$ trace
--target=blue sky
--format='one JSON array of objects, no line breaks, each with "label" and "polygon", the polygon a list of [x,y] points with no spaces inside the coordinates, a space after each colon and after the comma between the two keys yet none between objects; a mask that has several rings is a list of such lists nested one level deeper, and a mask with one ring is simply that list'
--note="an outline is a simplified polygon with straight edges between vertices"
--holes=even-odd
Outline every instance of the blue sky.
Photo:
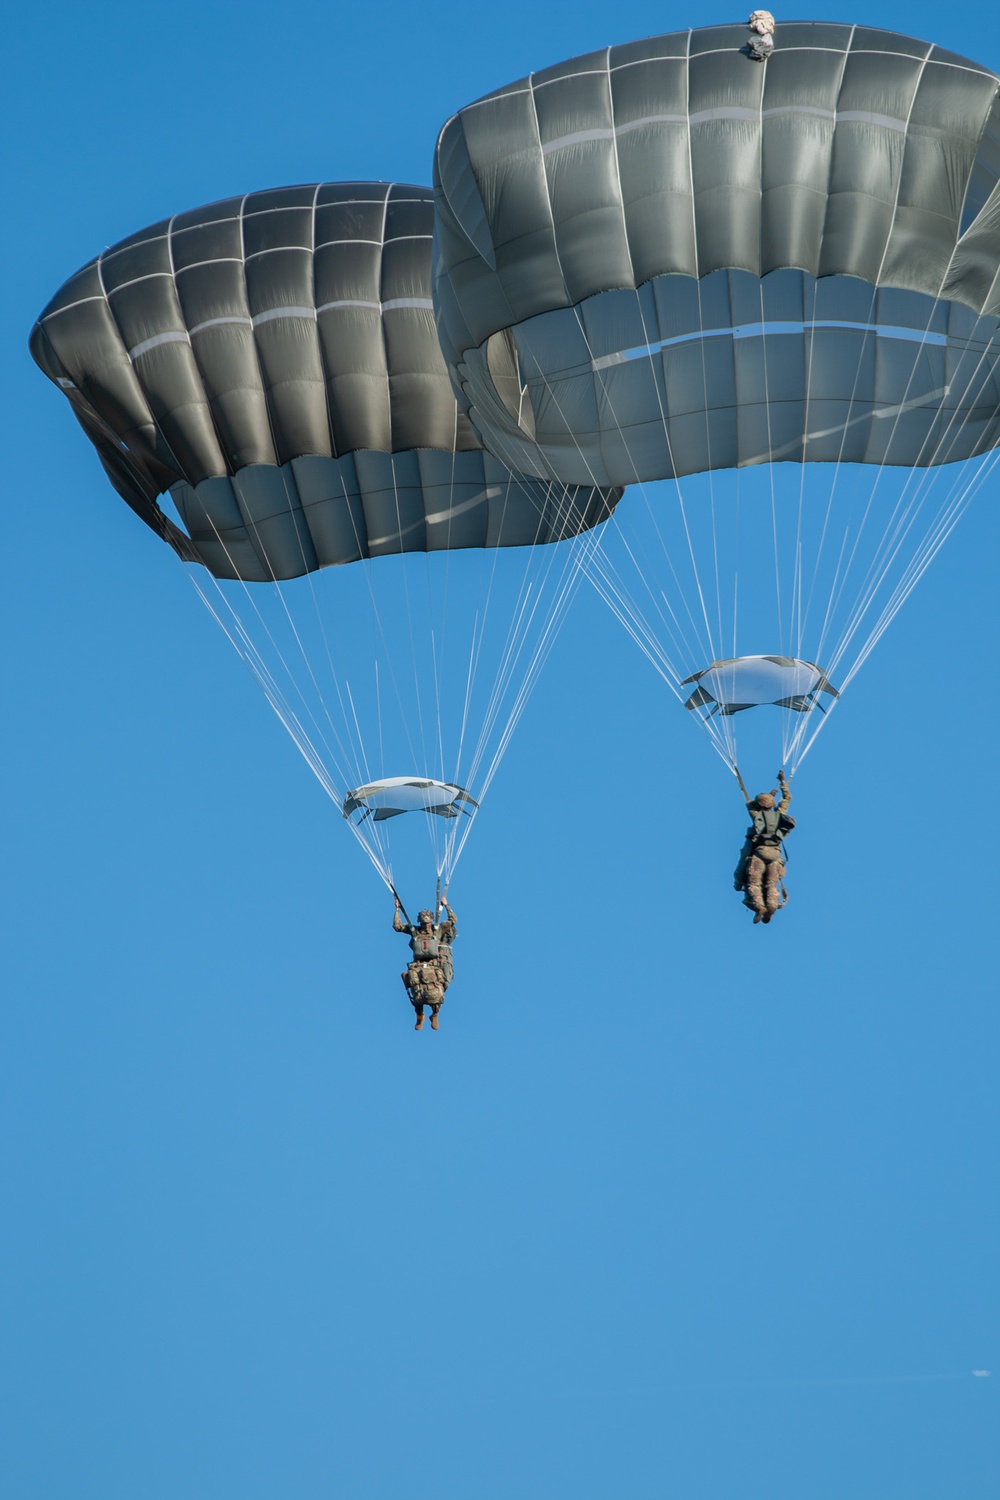
[{"label": "blue sky", "polygon": [[[699,4],[669,14],[660,6],[347,7],[190,4],[22,10],[7,27],[3,365],[6,447],[4,890],[2,1353],[5,1490],[18,1500],[315,1497],[418,1500],[681,1497],[685,1500],[978,1500],[998,1493],[998,1374],[998,1298],[995,766],[998,527],[995,484],[972,508],[862,672],[797,780],[790,906],[767,931],[752,928],[729,884],[744,817],[727,773],[593,593],[581,592],[470,840],[453,891],[462,925],[442,1032],[415,1036],[398,980],[404,946],[389,930],[392,904],[169,554],[112,493],[68,409],[27,356],[29,326],[58,283],[105,245],[172,212],[253,188],[329,177],[429,181],[435,131],[454,108],[530,69],[610,42],[732,16]],[[922,35],[1000,68],[993,7],[885,3],[860,16],[815,12]],[[547,790],[526,809],[518,791],[540,781]]]}]

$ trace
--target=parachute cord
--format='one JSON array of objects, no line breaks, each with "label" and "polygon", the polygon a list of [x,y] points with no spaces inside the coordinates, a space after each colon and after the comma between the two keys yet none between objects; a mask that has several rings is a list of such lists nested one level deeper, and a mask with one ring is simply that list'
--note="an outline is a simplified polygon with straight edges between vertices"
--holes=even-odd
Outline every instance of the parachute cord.
[{"label": "parachute cord", "polygon": [[[291,685],[325,748],[328,756],[335,766],[340,769],[337,760],[312,709],[298,685],[288,664],[246,581],[239,577],[239,570],[213,520],[210,515],[208,518],[217,542],[225,555],[235,578],[239,580],[240,586],[248,604],[256,617],[279,662],[287,680]],[[259,662],[263,667],[263,657],[253,643],[240,616],[228,595],[224,593],[218,580],[213,573],[209,572],[217,592],[237,625],[241,636],[245,643],[255,654]],[[287,707],[287,698],[277,687],[277,683],[269,669],[265,668],[277,692]],[[275,596],[285,605],[272,571],[271,585]],[[204,602],[209,603],[201,589],[196,583],[196,587]],[[341,753],[346,755],[342,744],[334,731]],[[209,604],[210,612],[215,613]]]},{"label": "parachute cord", "polygon": [[[992,474],[1000,455],[1000,449],[995,449],[989,459],[971,479],[965,482],[942,517],[935,533],[927,539],[924,545],[908,566],[906,573],[889,599],[845,676],[841,680],[841,692],[847,686],[867,659],[885,631],[982,486]],[[796,756],[796,765],[800,765],[811,747],[825,720],[821,720]],[[835,703],[827,711],[826,719],[834,712]]]},{"label": "parachute cord", "polygon": [[[557,541],[537,541],[528,547],[524,571],[513,612],[467,772],[463,774],[460,769],[473,687],[482,649],[496,575],[500,564],[500,548],[493,549],[485,601],[476,618],[466,684],[466,697],[455,777],[476,787],[480,801],[517,722],[538,672],[540,651],[554,621],[562,617],[567,564],[572,565],[574,539],[565,538],[569,551]],[[541,617],[545,628],[521,677],[521,685],[510,708],[486,781],[479,783],[479,768],[485,748],[499,721],[500,713],[523,655],[529,630],[541,611],[547,578],[559,567],[563,573],[555,598]],[[564,490],[564,499],[556,503],[557,536],[564,532],[572,508],[568,490]],[[501,531],[517,477],[508,471],[500,522]],[[460,850],[470,830],[466,826],[457,845]],[[546,517],[539,516],[539,537]],[[552,500],[552,485],[550,481],[548,499]]]},{"label": "parachute cord", "polygon": [[[564,535],[575,504],[576,488],[562,487],[562,499],[556,498],[554,518],[545,524],[564,540],[531,545],[518,599],[468,771],[462,779],[475,788],[480,804],[485,796],[538,677],[579,580],[581,565],[578,557],[595,544],[595,531],[568,537]],[[453,826],[445,867],[450,879],[469,834],[473,818],[468,818],[463,827]],[[470,660],[469,693],[478,661],[499,557],[498,548],[490,572],[490,585],[478,629],[474,654]],[[482,775],[480,768],[487,744],[500,722],[500,712],[516,674],[521,679],[499,734],[491,760]],[[525,665],[523,661],[529,631],[538,617],[542,627]],[[559,571],[554,597],[542,614],[543,594],[553,594],[548,576]],[[515,473],[510,475],[503,503],[509,505],[512,485],[518,483]],[[541,560],[540,577],[531,579],[537,561]],[[553,485],[550,480],[548,499],[553,500]]]},{"label": "parachute cord", "polygon": [[[240,580],[243,591],[276,655],[287,680],[295,691],[320,736],[329,759],[342,779],[343,789],[348,785],[348,777],[345,773],[345,764],[352,758],[348,754],[330,716],[326,703],[302,643],[301,636],[294,623],[284,591],[270,568],[272,596],[280,603],[320,703],[343,759],[343,763],[338,761],[300,687],[245,581]],[[297,716],[292,712],[286,696],[277,685],[276,679],[266,666],[258,649],[253,642],[228,596],[224,594],[218,580],[213,577],[217,591],[238,624],[243,641],[256,660],[258,667],[266,673],[270,684],[270,689],[262,681],[256,667],[251,667],[261,684],[267,697],[302,754],[333,800],[342,805],[344,790],[337,796],[334,792],[327,773],[306,735]],[[353,834],[383,877],[388,869],[388,851],[382,844],[376,824],[366,825],[364,835],[352,820],[348,820]],[[218,530],[212,522],[217,541],[222,548],[234,572],[238,575],[238,571]],[[266,552],[258,535],[258,551],[263,552],[266,561]],[[358,734],[358,745],[362,743],[355,715],[355,724]],[[195,584],[204,601],[208,602],[197,583]],[[360,771],[355,753],[355,770]],[[371,779],[367,773],[365,779]]]},{"label": "parachute cord", "polygon": [[[541,608],[543,586],[551,573],[560,570],[555,595],[542,619],[542,629],[526,667],[518,671],[521,683],[509,712],[492,765],[482,786],[483,792],[519,718],[550,646],[555,627],[563,616],[567,599],[575,590],[579,565],[576,558],[584,539],[564,536],[562,542],[547,542],[540,581],[530,581],[527,569],[496,676],[481,732],[471,760],[470,779],[477,775],[486,743],[499,719],[499,713],[525,649],[529,630]],[[565,532],[571,503],[567,497],[556,505],[556,518],[560,534]],[[530,550],[534,554],[541,543],[535,543]]]},{"label": "parachute cord", "polygon": [[[292,687],[316,730],[330,762],[341,778],[341,791],[337,794],[322,760],[250,635],[228,595],[224,593],[218,580],[210,573],[217,592],[236,624],[242,643],[242,648],[226,628],[193,575],[188,574],[200,596],[252,672],[287,731],[332,800],[341,808],[350,772],[345,769],[352,759],[334,725],[290,612],[288,601],[272,570],[271,595],[280,603],[340,752],[342,761],[332,750],[282,651],[245,580],[239,579],[243,594],[271,646],[288,682]],[[348,820],[353,834],[383,878],[388,870],[388,851],[374,822],[366,824],[363,833],[352,820]],[[217,541],[237,579],[238,570],[226,544],[214,523],[209,517]],[[355,714],[354,719],[359,747],[363,743]],[[349,729],[346,711],[341,698],[341,712]],[[353,770],[360,772],[355,753]],[[366,780],[372,779],[366,765]]]},{"label": "parachute cord", "polygon": [[391,879],[387,879],[387,883],[399,907],[406,922],[407,926],[412,926],[413,924]]},{"label": "parachute cord", "polygon": [[[213,606],[193,573],[189,570],[189,578],[201,598],[264,692],[267,699],[329,797],[340,809],[348,782],[345,770],[327,741],[247,583],[239,578],[242,590],[289,682],[295,691],[319,735],[330,761],[342,779],[343,785],[338,794],[319,755],[246,628],[228,595],[223,592],[218,579],[209,573],[220,599],[233,619],[239,639],[234,636]],[[365,824],[363,831],[349,818],[348,827],[384,881],[389,878],[388,851],[373,820]],[[277,581],[273,579],[271,587],[283,608],[304,659],[305,653],[289,614],[288,604]],[[218,542],[238,578],[238,571],[224,540],[209,517]],[[330,720],[337,744],[346,760],[350,759]],[[323,698],[314,674],[309,675],[324,708]],[[355,728],[361,744],[360,728],[354,713]],[[341,699],[341,709],[347,725],[347,712]]]},{"label": "parachute cord", "polygon": [[[285,728],[323,789],[339,811],[343,801],[343,794],[339,793],[296,714],[292,710],[254,644],[245,634],[238,616],[234,614],[236,633],[228,627],[193,573],[189,572],[189,579],[207,609],[217,623],[264,694],[267,701]],[[352,819],[346,819],[347,826],[383,881],[391,886],[391,873],[386,858],[370,846]]]},{"label": "parachute cord", "polygon": [[[586,538],[587,550],[582,568],[592,585],[634,640],[679,702],[684,703],[684,695],[680,690],[680,673],[647,622],[605,553],[602,539],[590,532]],[[733,758],[727,737],[717,733],[699,717],[699,722],[706,727],[712,747],[731,770]],[[664,626],[676,649],[683,649],[690,659],[692,653],[687,642],[681,647],[662,609],[650,590],[650,597]],[[661,546],[693,628],[697,628],[673,565],[670,552],[660,535]],[[611,520],[619,538],[640,577],[643,572],[617,521]],[[538,373],[554,406],[566,420],[557,395],[543,371]],[[661,592],[660,597],[682,639],[684,635],[683,628],[667,596]],[[637,480],[637,486],[646,499],[647,512],[658,535],[659,528],[643,482]],[[578,441],[573,437],[583,465],[589,470],[589,462]],[[508,463],[516,462],[516,454],[500,452]],[[609,399],[608,407],[614,417],[614,408]],[[625,450],[629,451],[619,424]],[[676,481],[678,493],[681,489],[680,482]]]},{"label": "parachute cord", "polygon": [[[414,629],[414,616],[408,571],[404,554],[401,568],[402,580],[408,626],[414,686],[419,682],[423,665],[418,659]],[[415,691],[410,704],[410,713],[415,709],[422,759],[426,762],[426,738],[423,719],[423,710],[419,692]],[[403,526],[395,468],[392,464],[392,480],[393,500],[397,529],[402,547]],[[385,218],[383,218],[382,234],[384,247]],[[388,386],[388,372],[386,378]]]},{"label": "parachute cord", "polygon": [[[774,456],[768,376],[766,319],[763,284],[760,280],[758,286],[761,327],[761,347],[764,383],[764,406],[767,426],[768,470],[771,516],[773,560],[775,584],[775,601],[779,654],[784,654],[784,625],[782,605],[779,528],[775,487]],[[762,78],[762,100],[763,96],[763,82]]]},{"label": "parachute cord", "polygon": [[[957,424],[958,402],[918,478],[908,474],[892,516],[904,509],[891,537],[888,531],[868,571],[863,586],[828,669],[834,672],[896,559],[915,520],[916,514],[933,488],[940,469],[974,415],[968,399],[991,349],[988,338],[983,344],[982,353],[961,394],[966,412]],[[972,457],[961,462],[958,475],[896,583],[880,615],[841,683],[841,691],[858,671],[996,464],[1000,451],[994,447],[988,458],[981,453],[978,472],[969,473]],[[893,435],[901,414],[910,404],[905,399],[917,369],[915,360],[903,400],[896,409]],[[995,375],[995,366],[989,365],[978,386],[977,397]],[[809,737],[796,761],[800,763],[822,726],[821,722]],[[924,337],[928,334],[934,310],[933,304]],[[804,738],[805,724],[797,738]],[[983,320],[979,315],[976,331]]]},{"label": "parachute cord", "polygon": [[[652,663],[677,696],[683,701],[683,695],[679,693],[680,674],[667,655],[620,582],[616,588],[611,566],[595,541],[586,571],[590,579],[649,657]],[[687,540],[689,559],[701,603],[709,652],[714,653],[711,630],[683,499],[683,491],[679,478],[673,481],[678,501],[678,507]],[[724,722],[720,728],[699,718],[722,759],[731,766],[733,758],[732,726]],[[543,370],[538,369],[538,374],[549,399],[562,418],[567,431],[572,435],[578,453],[593,482],[598,482],[563,410],[557,394]],[[670,552],[663,539],[645,488],[636,471],[635,482],[646,500],[646,507],[685,606],[692,625],[697,633],[698,629],[674,569]],[[643,326],[665,439],[670,453],[669,431],[659,385],[652,362],[652,348],[641,304],[637,293],[637,308]],[[609,392],[602,379],[602,394],[621,438],[624,452],[630,455],[630,449],[619,421]],[[578,311],[576,317],[578,329],[593,360],[594,354]],[[634,563],[635,559],[619,527],[617,531]],[[679,625],[672,607],[666,597],[662,596],[675,623]],[[516,462],[516,454],[505,454],[506,461],[512,465]],[[654,654],[650,654],[641,636],[652,645]],[[632,616],[635,627],[625,619],[626,613]],[[618,602],[613,604],[609,594],[617,594]],[[658,607],[661,619],[666,626],[666,621]]]},{"label": "parachute cord", "polygon": [[[846,441],[848,426],[856,392],[861,368],[868,341],[871,336],[866,330],[859,358],[851,401],[848,412],[848,420],[845,424],[834,479],[835,486]],[[917,79],[911,92],[905,125],[905,129],[908,129],[919,87],[919,83],[923,76],[929,58],[933,49],[930,45],[921,61]],[[878,292],[878,284],[888,251],[889,241],[889,236],[886,236],[883,252],[878,271],[873,279],[872,288],[870,320],[877,302]],[[862,522],[857,534],[851,554],[852,561],[857,549],[861,534],[865,526],[884,463],[884,457],[883,462],[879,467],[875,485],[872,489]],[[893,218],[898,207],[900,193],[903,179],[902,172],[898,172],[896,191],[893,206]],[[818,650],[818,656],[822,655],[826,629],[820,636],[820,644]],[[904,393],[902,406],[905,402],[913,376],[912,370]],[[933,306],[925,333],[929,331],[930,323],[933,313]],[[896,421],[898,423],[899,412],[897,412]],[[885,451],[887,453],[889,449],[887,444]],[[846,583],[846,571],[843,579]],[[892,436],[896,429],[894,424]],[[826,616],[829,620],[829,609]]]},{"label": "parachute cord", "polygon": [[[484,798],[553,644],[559,627],[578,584],[581,568],[574,562],[578,545],[587,545],[587,538],[574,538],[571,550],[564,563],[555,603],[549,610],[545,624],[529,661],[521,676],[521,683],[492,757],[481,780],[480,801]],[[471,829],[471,818],[459,837],[451,868],[452,873]],[[481,759],[481,751],[477,751],[473,764],[477,770]]]},{"label": "parachute cord", "polygon": [[[507,667],[518,640],[527,595],[531,593],[530,577],[536,542],[528,547],[525,567],[516,598],[513,614],[508,626],[482,720],[478,739],[471,753],[469,773],[464,777],[459,770],[464,746],[472,695],[479,667],[500,559],[500,548],[495,549],[488,572],[481,616],[477,613],[477,629],[472,639],[466,690],[466,701],[455,774],[455,780],[475,781],[482,748],[488,738],[502,703],[507,684]],[[505,486],[499,526],[501,534],[509,505],[514,476],[510,473]]]},{"label": "parachute cord", "polygon": [[[912,486],[916,492],[913,498],[906,503],[906,508],[903,512],[903,520],[909,510],[910,517],[902,534],[904,538],[912,523],[914,517],[922,502],[916,500],[922,491],[929,491],[933,482],[927,471],[931,466],[947,460],[939,458],[946,438],[954,426],[958,408],[957,403],[933,454],[929,459],[922,479],[915,480],[913,471],[908,475],[901,494],[897,501],[893,514],[890,518],[890,524],[898,513],[905,499],[907,490]],[[891,549],[884,566],[879,563],[878,556],[872,562],[855,606],[854,615],[854,623],[849,623],[843,636],[837,657],[842,656],[844,648],[859,624],[888,568],[899,552],[901,541],[890,545]],[[891,449],[892,440],[903,411],[907,410],[911,404],[906,400],[918,367],[916,359],[911,369],[903,399],[898,405],[895,412],[895,418],[889,440],[884,447],[884,456],[879,468],[879,479],[885,464],[886,458]],[[975,370],[967,382],[964,394],[967,395],[988,353],[988,341],[984,345],[983,352]],[[937,306],[936,299],[931,305],[922,343],[926,342]],[[952,448],[972,415],[968,410],[959,424],[951,445]],[[939,288],[939,296],[946,280],[954,254],[954,252],[943,274]],[[926,566],[926,561],[918,570],[913,580],[914,583]],[[881,570],[872,581],[872,574],[877,565]],[[896,535],[899,537],[901,522],[896,522]],[[939,516],[943,515],[947,507],[947,501],[939,512]],[[860,656],[850,674],[860,665]],[[878,482],[878,477],[870,498],[869,506]],[[982,319],[982,313],[976,323],[977,329]],[[916,557],[908,566],[908,570],[913,567]],[[972,480],[971,485],[977,487],[976,481]],[[988,370],[985,380],[991,378]],[[885,546],[880,549],[885,555]],[[885,537],[888,542],[888,529]],[[918,551],[923,550],[924,542]],[[966,460],[966,466],[970,460]],[[912,589],[912,583],[908,586]],[[910,592],[908,587],[906,593]]]},{"label": "parachute cord", "polygon": [[[973,413],[967,412],[954,432],[955,413],[950,419],[929,458],[929,463],[920,479],[914,480],[911,471],[893,514],[900,510],[908,489],[912,486],[913,491],[891,538],[887,535],[879,554],[871,563],[863,587],[863,591],[855,608],[855,623],[851,623],[847,636],[848,640],[866,611],[869,603],[898,555],[920,509],[933,486],[928,476],[931,469],[941,467],[958,441]],[[907,571],[916,565],[923,550],[932,544],[936,552],[939,543],[933,544],[933,531],[945,521],[954,496],[964,483],[967,489],[975,480],[965,482],[965,474],[971,460],[966,460],[932,524],[931,530],[923,537],[913,558],[907,566]],[[962,395],[967,396],[987,357],[987,344]],[[993,369],[988,367],[976,394],[981,394],[983,387],[993,376]],[[899,586],[905,582],[905,572]],[[943,451],[949,438],[948,449]]]},{"label": "parachute cord", "polygon": [[[864,339],[858,358],[858,367],[855,372],[855,386],[853,386],[852,395],[847,413],[847,419],[844,423],[844,433],[841,439],[840,452],[838,452],[837,465],[834,472],[834,483],[831,487],[831,506],[834,498],[834,487],[837,486],[837,478],[840,473],[841,459],[843,459],[844,451],[847,441],[847,430],[849,432],[850,420],[855,402],[855,397],[858,392],[858,383],[865,357],[865,352],[868,346],[868,341],[871,337],[870,333],[865,332]],[[873,282],[873,291],[871,291],[870,313],[868,316],[872,322],[879,292],[879,276],[882,275],[882,267],[885,266],[885,258],[888,253],[889,243],[889,237],[886,235],[886,242],[883,248],[882,260],[879,265],[879,272]],[[868,502],[855,542],[855,546],[852,550],[852,562],[861,537],[861,533],[864,529],[865,523],[870,512],[879,479],[882,475],[882,469],[885,464],[885,457],[879,467],[879,474],[868,498]],[[922,59],[921,68],[915,86],[910,94],[910,105],[907,111],[906,126],[909,127],[910,120],[910,116],[913,112],[913,106],[918,95],[919,80],[924,76],[924,72],[927,67],[927,60],[933,50],[929,45],[927,51]],[[840,593],[843,589],[844,583],[841,584],[841,588],[837,595],[831,594],[831,601],[829,601],[825,624],[820,632],[820,641],[817,647],[817,658],[822,658],[826,635],[826,627],[831,617],[831,608],[835,602],[835,597],[840,597]],[[895,192],[894,211],[894,215],[900,201],[900,191],[903,184],[903,174],[899,173],[897,183],[897,192]],[[906,393],[905,391],[902,406],[906,400],[906,396],[909,391],[913,376],[914,375],[910,375],[910,381],[907,381]],[[925,336],[930,329],[931,319],[933,317],[933,309],[931,309],[931,314],[928,318],[928,324]],[[846,582],[847,577],[847,573],[850,569],[850,560],[847,566],[847,570],[844,574],[844,582]],[[895,436],[895,424],[891,434]],[[885,452],[889,453],[889,446],[886,446]],[[897,413],[897,424],[901,414]],[[819,564],[819,558],[816,563]]]}]

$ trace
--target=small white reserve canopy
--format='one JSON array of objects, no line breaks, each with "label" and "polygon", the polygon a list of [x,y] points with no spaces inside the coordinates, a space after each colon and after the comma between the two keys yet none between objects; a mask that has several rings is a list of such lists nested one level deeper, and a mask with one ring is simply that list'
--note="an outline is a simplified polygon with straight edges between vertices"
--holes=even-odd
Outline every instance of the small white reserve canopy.
[{"label": "small white reserve canopy", "polygon": [[684,705],[688,710],[707,710],[703,716],[708,719],[717,713],[729,716],[746,709],[763,705],[772,705],[798,712],[808,712],[814,707],[824,708],[817,695],[823,692],[835,698],[839,695],[820,667],[814,663],[792,657],[773,655],[753,655],[711,662],[710,666],[684,679],[680,685],[698,684]]},{"label": "small white reserve canopy", "polygon": [[360,823],[371,816],[376,823],[409,812],[423,812],[450,819],[457,818],[462,811],[469,817],[479,804],[465,789],[455,784],[415,777],[391,777],[376,781],[349,792],[343,803],[343,816],[348,819],[356,812],[361,812]]}]

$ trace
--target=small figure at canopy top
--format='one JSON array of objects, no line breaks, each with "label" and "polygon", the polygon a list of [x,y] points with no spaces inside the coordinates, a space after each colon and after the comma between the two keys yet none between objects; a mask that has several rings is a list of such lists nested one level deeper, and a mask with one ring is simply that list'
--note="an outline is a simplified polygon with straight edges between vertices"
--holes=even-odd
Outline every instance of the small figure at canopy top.
[{"label": "small figure at canopy top", "polygon": [[401,976],[416,1015],[415,1030],[422,1030],[426,1006],[431,1007],[431,1029],[439,1029],[438,1014],[453,976],[452,945],[457,935],[457,917],[444,896],[439,907],[448,914],[445,922],[435,922],[435,912],[426,909],[419,912],[416,926],[404,920],[405,914],[397,895],[392,930],[408,934],[413,956]]},{"label": "small figure at canopy top", "polygon": [[748,55],[753,60],[763,62],[767,60],[774,48],[775,21],[773,14],[766,10],[755,10],[749,15],[748,24],[750,35],[747,46]]},{"label": "small figure at canopy top", "polygon": [[756,798],[747,798],[746,804],[752,820],[748,830],[734,877],[734,889],[744,892],[744,904],[754,912],[754,923],[769,923],[776,911],[786,903],[788,898],[783,882],[786,870],[782,840],[795,828],[795,819],[787,813],[792,795],[782,768],[777,775],[782,797],[778,802],[778,789],[757,794]]}]

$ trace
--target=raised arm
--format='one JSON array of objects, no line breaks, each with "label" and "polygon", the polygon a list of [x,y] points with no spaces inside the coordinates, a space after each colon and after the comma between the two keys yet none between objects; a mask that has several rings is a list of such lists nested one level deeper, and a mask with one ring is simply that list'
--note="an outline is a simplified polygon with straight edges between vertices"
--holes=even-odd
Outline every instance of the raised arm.
[{"label": "raised arm", "polygon": [[392,927],[395,932],[410,934],[410,928],[402,919],[400,902],[397,897],[395,904],[395,908]]},{"label": "raised arm", "polygon": [[785,777],[783,769],[778,772],[778,780],[782,795],[780,801],[777,805],[777,810],[782,813],[787,812],[789,806],[792,798],[791,789]]}]

